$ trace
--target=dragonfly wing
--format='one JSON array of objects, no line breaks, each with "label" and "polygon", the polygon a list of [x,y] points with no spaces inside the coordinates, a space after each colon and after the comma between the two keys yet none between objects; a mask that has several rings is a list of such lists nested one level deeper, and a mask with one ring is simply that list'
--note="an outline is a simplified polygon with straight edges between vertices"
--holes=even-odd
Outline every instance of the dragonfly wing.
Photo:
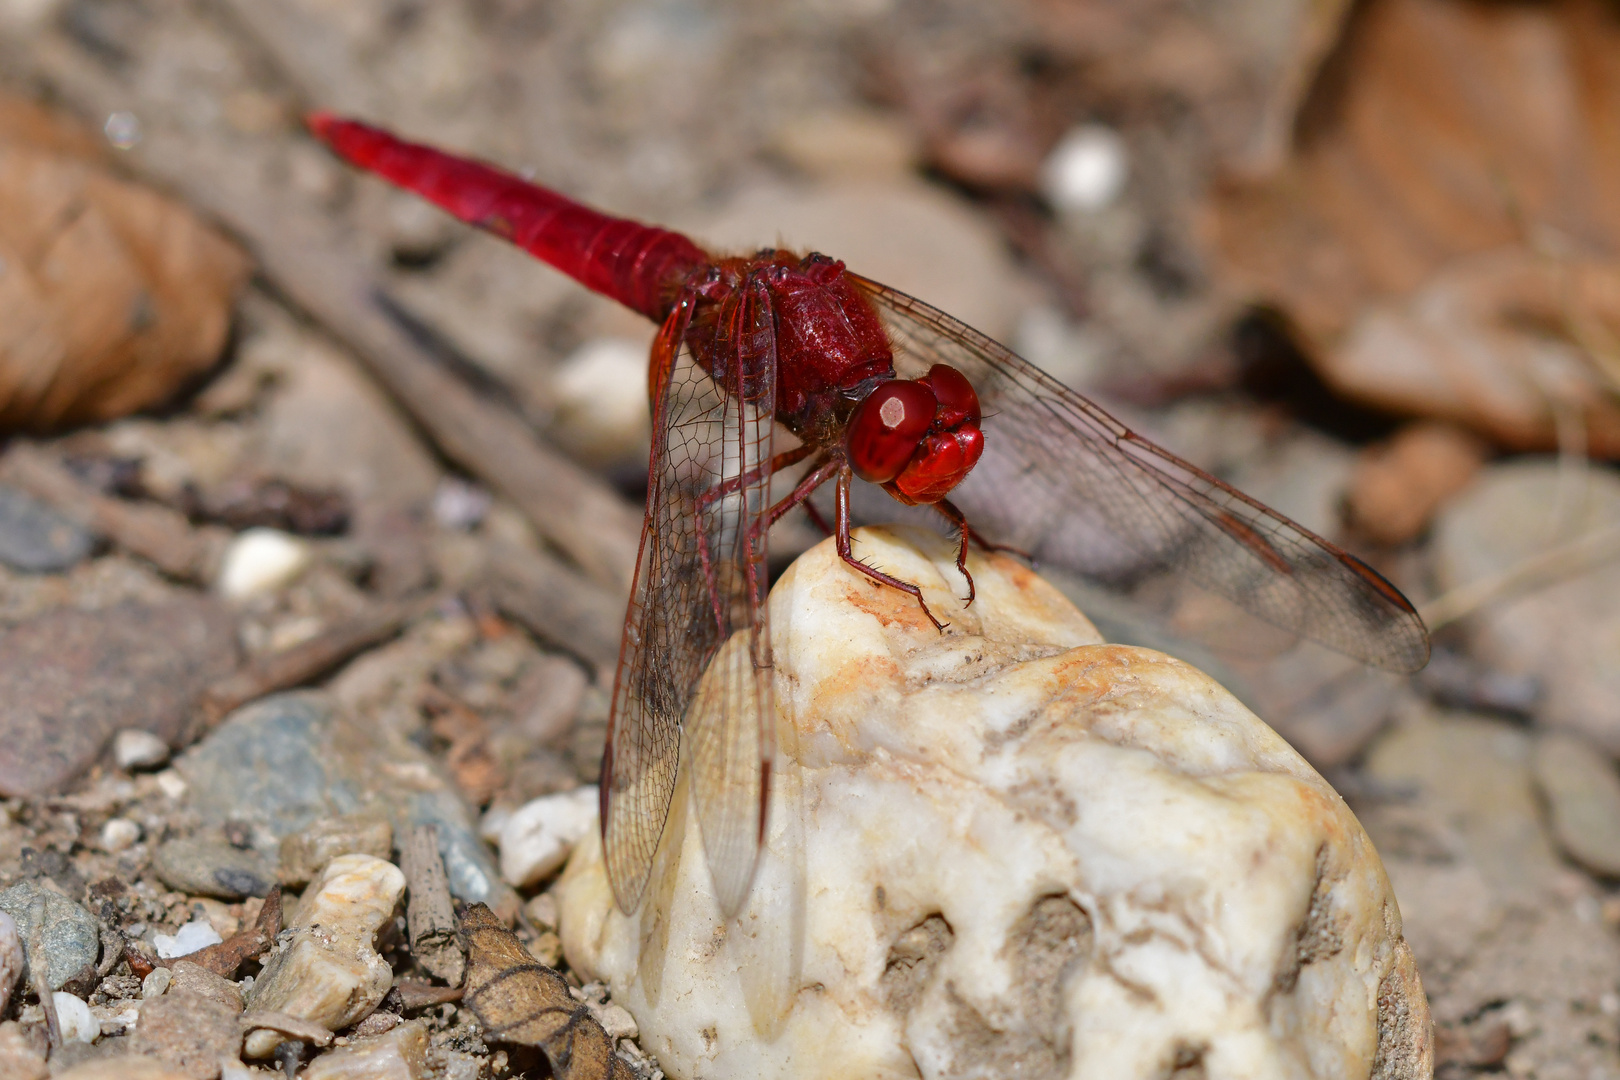
[{"label": "dragonfly wing", "polygon": [[1026,552],[1038,561],[1120,589],[1147,589],[1166,575],[1179,576],[1233,602],[1266,622],[1382,668],[1408,672],[1424,666],[1430,645],[1422,621],[1402,594],[1359,559],[1134,433],[1093,403],[967,325],[903,293],[857,277],[889,327],[899,376],[917,378],[933,363],[951,364],[969,378],[981,398],[986,450],[976,467],[950,497],[976,531],[990,541]]},{"label": "dragonfly wing", "polygon": [[613,693],[601,777],[601,819],[605,864],[618,907],[628,915],[640,905],[670,807],[679,763],[680,722],[698,675],[715,644],[687,634],[695,601],[690,584],[696,572],[690,526],[682,533],[680,524],[691,521],[692,484],[679,454],[680,421],[711,406],[680,348],[690,322],[691,301],[680,302],[656,339],[650,360],[654,435],[649,468],[649,489],[635,577],[633,581]]},{"label": "dragonfly wing", "polygon": [[693,797],[714,888],[725,916],[735,915],[747,897],[764,833],[770,769],[774,758],[774,715],[768,611],[767,536],[762,524],[769,510],[776,374],[774,319],[769,296],[762,285],[747,287],[717,335],[726,343],[715,373],[724,390],[714,423],[721,440],[721,473],[708,498],[697,509],[693,535],[700,545],[706,608],[700,616],[721,644],[687,712],[685,732],[692,772]]}]

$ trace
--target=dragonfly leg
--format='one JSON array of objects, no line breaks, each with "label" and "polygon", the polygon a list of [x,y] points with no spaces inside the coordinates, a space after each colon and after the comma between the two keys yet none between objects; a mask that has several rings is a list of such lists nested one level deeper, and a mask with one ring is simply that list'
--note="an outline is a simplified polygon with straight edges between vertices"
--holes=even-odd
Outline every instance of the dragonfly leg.
[{"label": "dragonfly leg", "polygon": [[947,500],[942,499],[932,505],[943,516],[957,527],[959,535],[959,542],[956,563],[957,568],[967,583],[968,596],[964,606],[971,606],[976,596],[976,586],[966,564],[969,542],[976,537],[961,511]]},{"label": "dragonfly leg", "polygon": [[1011,554],[1034,566],[1038,563],[1036,557],[1023,549],[990,541],[981,533],[967,525],[964,514],[947,499],[942,499],[934,505],[937,509],[960,528],[966,529],[968,538],[983,551]]},{"label": "dragonfly leg", "polygon": [[837,513],[835,537],[840,558],[847,564],[873,580],[900,590],[914,597],[927,617],[939,631],[943,632],[946,624],[940,622],[932,613],[923,597],[921,590],[916,584],[904,581],[864,563],[853,555],[850,533],[850,515],[849,496],[852,474],[847,465],[840,464],[837,472],[836,503]]}]

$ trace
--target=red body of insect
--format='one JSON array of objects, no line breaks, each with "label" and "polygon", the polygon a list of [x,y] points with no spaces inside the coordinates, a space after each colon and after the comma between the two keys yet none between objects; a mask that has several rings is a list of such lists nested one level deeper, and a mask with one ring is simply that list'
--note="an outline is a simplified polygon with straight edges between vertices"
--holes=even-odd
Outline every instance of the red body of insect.
[{"label": "red body of insect", "polygon": [[[310,128],[343,157],[435,202],[462,220],[498,234],[590,287],[661,323],[648,370],[654,425],[647,512],[617,676],[602,781],[602,825],[609,880],[626,913],[640,903],[674,789],[683,723],[692,758],[693,798],[717,895],[729,915],[745,900],[765,825],[773,756],[769,628],[765,603],[765,540],[770,524],[830,480],[836,486],[834,534],[843,559],[866,576],[922,599],[919,588],[858,561],[850,542],[850,492],[856,479],[879,485],[902,504],[934,508],[960,531],[958,563],[972,601],[966,547],[980,535],[1056,566],[1127,590],[1169,573],[1223,596],[1270,623],[1389,669],[1413,670],[1427,661],[1427,636],[1413,608],[1396,589],[1356,558],[1131,432],[1105,412],[984,336],[921,302],[853,273],[832,258],[764,250],[750,257],[714,257],[678,233],[607,216],[479,162],[456,158],[359,123],[317,114]],[[807,461],[807,470],[790,495],[773,503],[768,496],[772,474]],[[692,708],[700,677],[709,668],[713,700]],[[778,426],[797,443],[779,450]]]}]

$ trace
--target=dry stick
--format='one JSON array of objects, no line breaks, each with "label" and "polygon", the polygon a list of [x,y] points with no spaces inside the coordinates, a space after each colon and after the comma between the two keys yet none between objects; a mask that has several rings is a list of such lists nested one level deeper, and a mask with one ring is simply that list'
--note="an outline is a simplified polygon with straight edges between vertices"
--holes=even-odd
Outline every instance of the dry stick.
[{"label": "dry stick", "polygon": [[217,547],[175,510],[153,504],[128,502],[103,495],[74,476],[65,466],[37,447],[19,443],[8,452],[0,469],[4,477],[90,530],[110,539],[118,546],[153,563],[162,572],[177,579],[200,582],[209,580],[218,557]]},{"label": "dry stick", "polygon": [[1511,594],[1549,585],[1595,568],[1605,562],[1620,556],[1620,525],[1589,533],[1576,540],[1524,559],[1496,573],[1453,589],[1421,607],[1420,614],[1431,631],[1458,620],[1487,604]]},{"label": "dry stick", "polygon": [[205,692],[201,706],[203,723],[210,728],[235,708],[265,695],[307,683],[325,674],[361,651],[396,636],[408,621],[433,604],[433,600],[385,604],[347,620],[302,643],[269,655],[256,658],[231,675],[215,682]]},{"label": "dry stick", "polygon": [[[344,344],[419,424],[443,455],[512,500],[541,534],[601,584],[627,592],[634,571],[642,516],[599,478],[541,442],[523,421],[506,408],[480,398],[435,359],[430,349],[386,312],[372,272],[355,258],[332,222],[265,178],[268,162],[251,153],[231,153],[155,123],[126,160],[227,225],[253,248],[263,273],[280,293]],[[133,94],[61,36],[46,33],[35,42],[30,57],[70,100],[97,115],[125,108]]]},{"label": "dry stick", "polygon": [[401,849],[401,866],[408,884],[407,924],[411,951],[425,971],[452,986],[460,986],[466,969],[465,958],[460,946],[447,880],[439,850],[437,828],[431,824],[413,827]]},{"label": "dry stick", "polygon": [[493,550],[491,581],[493,600],[502,614],[523,626],[540,640],[580,658],[599,672],[611,672],[617,660],[625,612],[624,597],[569,572],[563,565],[543,553],[502,545]]}]

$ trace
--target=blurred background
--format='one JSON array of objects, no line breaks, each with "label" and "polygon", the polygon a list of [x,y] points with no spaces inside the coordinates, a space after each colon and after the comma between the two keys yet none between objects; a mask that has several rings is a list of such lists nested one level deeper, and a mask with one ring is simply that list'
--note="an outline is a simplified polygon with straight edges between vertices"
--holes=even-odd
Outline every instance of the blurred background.
[{"label": "blurred background", "polygon": [[[1077,600],[1117,639],[1152,643],[1210,668],[1337,784],[1372,833],[1392,877],[1438,1024],[1440,1075],[1620,1078],[1620,474],[1620,7],[1605,0],[807,0],[762,4],[661,0],[0,0],[0,558],[0,698],[1,884],[38,877],[38,851],[56,851],[82,880],[147,881],[158,844],[196,829],[149,780],[226,705],[323,676],[343,662],[355,706],[406,733],[486,816],[594,778],[646,462],[645,354],[654,328],[513,250],[338,164],[301,131],[300,115],[324,107],[495,162],[606,210],[679,228],[720,249],[819,248],[982,329],[1174,451],[1362,556],[1413,597],[1436,634],[1434,663],[1411,679],[1371,673],[1316,651],[1236,656],[1074,586]],[[96,718],[72,720],[34,674],[57,661],[83,673],[122,671]],[[201,643],[165,669],[129,662],[154,615],[208,593],[210,606],[164,640]],[[118,730],[156,732],[151,761],[104,750]],[[774,545],[784,560],[818,538],[805,522],[786,522]],[[303,646],[304,667],[272,677],[265,660]],[[219,689],[238,663],[260,673],[250,691]],[[129,927],[185,918],[176,902]],[[105,837],[112,820],[134,822],[129,843]],[[388,673],[355,690],[354,664]]]}]

